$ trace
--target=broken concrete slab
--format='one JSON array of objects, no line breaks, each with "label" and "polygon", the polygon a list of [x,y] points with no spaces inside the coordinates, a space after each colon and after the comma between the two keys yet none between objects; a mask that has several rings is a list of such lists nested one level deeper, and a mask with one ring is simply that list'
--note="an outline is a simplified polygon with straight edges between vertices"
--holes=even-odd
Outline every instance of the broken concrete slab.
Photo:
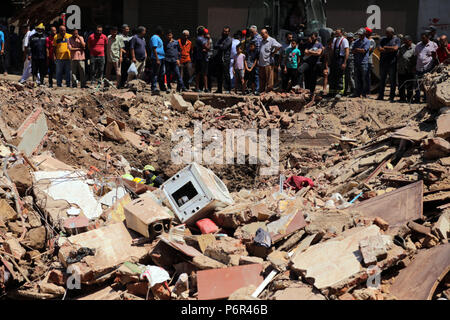
[{"label": "broken concrete slab", "polygon": [[450,232],[450,212],[447,211],[440,216],[438,220],[434,225],[432,230],[434,231],[439,238],[444,240],[447,239]]},{"label": "broken concrete slab", "polygon": [[228,298],[235,291],[240,288],[252,285],[257,286],[262,283],[263,279],[261,275],[263,266],[259,264],[251,264],[253,265],[236,266],[227,268],[207,270],[200,270],[197,274],[198,300],[207,300]]},{"label": "broken concrete slab", "polygon": [[366,237],[359,242],[359,249],[361,253],[363,260],[364,265],[367,267],[371,265],[375,265],[379,259],[381,260],[387,257],[387,251],[385,242],[381,234],[376,234],[378,235]]},{"label": "broken concrete slab", "polygon": [[22,124],[17,131],[17,137],[20,141],[17,146],[18,150],[22,151],[28,157],[32,155],[33,153],[39,146],[46,135],[48,130],[47,121],[46,117],[42,108],[38,108],[33,111],[26,119]]},{"label": "broken concrete slab", "polygon": [[[76,204],[87,218],[92,220],[98,218],[102,213],[102,208],[100,203],[94,196],[93,192],[85,180],[86,173],[82,171],[56,171],[50,172],[42,171],[33,172],[35,182],[33,188],[43,192],[54,200],[63,200],[67,203],[72,204]],[[59,216],[55,218],[58,220]]]},{"label": "broken concrete slab", "polygon": [[92,283],[98,278],[112,271],[126,261],[132,261],[137,262],[149,255],[148,245],[138,246],[132,246],[133,240],[139,236],[130,233],[123,223],[117,223],[66,238],[60,238],[58,243],[60,247],[58,257],[64,266],[68,267],[67,259],[71,256],[76,248],[89,248],[96,251],[93,256],[86,256],[79,262],[72,264],[78,271],[82,283]]},{"label": "broken concrete slab", "polygon": [[10,206],[6,200],[7,199],[0,199],[0,220],[4,222],[16,220],[18,216],[17,212]]},{"label": "broken concrete slab", "polygon": [[310,281],[319,289],[324,289],[351,277],[363,270],[361,265],[362,257],[359,248],[359,242],[366,237],[380,235],[380,229],[374,225],[367,227],[357,227],[346,231],[338,238],[330,240],[311,246],[304,252],[291,257],[292,269],[301,273],[306,279]]},{"label": "broken concrete slab", "polygon": [[423,210],[423,182],[419,181],[385,194],[372,198],[349,207],[346,211],[353,211],[361,213],[362,216],[374,218],[380,217],[389,223],[390,227],[398,227],[412,220],[421,219]]},{"label": "broken concrete slab", "polygon": [[450,245],[448,242],[447,244],[439,245],[428,250],[421,250],[415,257],[412,263],[400,271],[393,284],[391,287],[391,292],[397,299],[406,300],[431,300],[435,290],[439,283],[450,270]]},{"label": "broken concrete slab", "polygon": [[289,214],[282,215],[279,220],[267,224],[267,229],[271,236],[272,242],[273,244],[284,238],[288,236],[302,228],[306,227],[306,223],[302,213],[299,210],[298,212]]},{"label": "broken concrete slab", "polygon": [[226,268],[226,265],[216,260],[204,255],[199,255],[194,257],[193,256],[192,263],[193,265],[202,270],[215,269],[222,268]]},{"label": "broken concrete slab", "polygon": [[170,100],[171,106],[176,110],[180,112],[184,112],[188,110],[189,107],[192,107],[192,104],[184,100],[182,96],[176,93],[171,95]]},{"label": "broken concrete slab", "polygon": [[78,300],[121,300],[121,292],[119,291],[114,290],[111,286],[107,286],[107,287],[95,292],[84,296],[77,299]]},{"label": "broken concrete slab", "polygon": [[225,264],[230,264],[232,254],[233,255],[241,256],[244,255],[248,255],[247,251],[245,247],[240,240],[235,239],[230,237],[224,237],[214,243],[206,248],[204,254],[209,257]]}]

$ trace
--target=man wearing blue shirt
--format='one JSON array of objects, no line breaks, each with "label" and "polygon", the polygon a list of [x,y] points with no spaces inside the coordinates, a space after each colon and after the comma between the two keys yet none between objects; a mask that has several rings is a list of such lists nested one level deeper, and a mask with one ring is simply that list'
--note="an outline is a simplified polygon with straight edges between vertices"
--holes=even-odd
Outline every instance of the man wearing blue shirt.
[{"label": "man wearing blue shirt", "polygon": [[359,38],[353,44],[352,50],[354,57],[355,75],[356,85],[355,92],[353,97],[360,97],[361,95],[365,98],[369,92],[369,85],[367,82],[367,73],[369,70],[368,66],[370,45],[370,41],[365,36],[365,30],[360,28],[356,34]]},{"label": "man wearing blue shirt", "polygon": [[152,73],[151,84],[151,89],[153,93],[158,94],[157,84],[159,81],[159,87],[161,91],[166,91],[166,87],[164,82],[165,68],[165,57],[164,44],[162,40],[163,31],[162,27],[158,26],[155,33],[150,40],[151,64]]},{"label": "man wearing blue shirt", "polygon": [[6,75],[5,58],[5,39],[3,31],[0,30],[0,63],[1,69]]},{"label": "man wearing blue shirt", "polygon": [[380,53],[380,77],[381,79],[379,92],[377,100],[383,100],[387,76],[389,73],[391,91],[390,89],[390,96],[389,100],[392,102],[394,101],[396,88],[397,66],[397,54],[399,49],[401,45],[400,39],[395,36],[395,31],[391,26],[386,29],[386,37],[383,37],[380,41],[379,47]]}]

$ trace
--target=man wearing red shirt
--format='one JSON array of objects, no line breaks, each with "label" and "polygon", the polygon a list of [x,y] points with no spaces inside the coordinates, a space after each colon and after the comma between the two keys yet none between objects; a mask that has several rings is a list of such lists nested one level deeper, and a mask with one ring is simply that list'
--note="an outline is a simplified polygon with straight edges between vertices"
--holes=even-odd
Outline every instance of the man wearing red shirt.
[{"label": "man wearing red shirt", "polygon": [[108,41],[106,35],[102,34],[103,29],[102,26],[97,26],[96,32],[90,35],[88,39],[88,48],[90,53],[91,61],[91,73],[93,77],[92,81],[100,85],[105,65],[105,53],[107,50],[107,45]]},{"label": "man wearing red shirt", "polygon": [[448,44],[448,40],[446,35],[442,35],[439,40],[439,46],[436,52],[439,63],[443,63],[447,65],[449,64],[450,52],[450,44]]},{"label": "man wearing red shirt", "polygon": [[56,64],[54,58],[54,52],[53,41],[55,36],[57,32],[56,27],[52,26],[50,29],[50,34],[46,39],[47,63],[48,61],[49,71],[48,75],[49,79],[49,87],[52,88],[53,86],[53,77],[55,73],[56,69]]}]

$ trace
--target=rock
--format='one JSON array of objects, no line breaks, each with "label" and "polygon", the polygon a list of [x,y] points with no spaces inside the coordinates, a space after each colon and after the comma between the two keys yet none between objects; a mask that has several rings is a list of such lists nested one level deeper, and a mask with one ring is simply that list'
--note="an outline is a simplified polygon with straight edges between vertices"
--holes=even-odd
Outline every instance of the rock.
[{"label": "rock", "polygon": [[275,292],[274,297],[273,295],[274,300],[326,300],[326,298],[316,290],[309,286],[303,285],[297,286],[289,287],[283,290],[279,290]]},{"label": "rock", "polygon": [[428,160],[431,160],[444,157],[450,155],[450,142],[447,141],[441,138],[430,138],[432,139],[427,139],[423,141],[422,146],[425,150],[424,154],[424,158]]},{"label": "rock", "polygon": [[359,241],[359,248],[363,258],[364,265],[367,267],[376,264],[378,260],[383,259],[387,257],[387,252],[385,243],[382,237],[379,233],[378,235],[371,236]]},{"label": "rock", "polygon": [[377,295],[376,293],[378,290],[370,288],[364,288],[366,289],[362,289],[354,290],[352,294],[356,300],[377,300]]},{"label": "rock", "polygon": [[341,211],[318,211],[316,212],[312,212],[309,216],[310,220],[310,224],[305,227],[307,234],[325,233],[329,230],[332,230],[339,234],[355,225],[354,219],[350,213]]},{"label": "rock", "polygon": [[34,249],[38,249],[36,250],[42,249],[45,247],[46,235],[46,230],[44,226],[40,226],[42,227],[34,228],[32,229],[27,232],[25,239],[28,242],[27,245]]},{"label": "rock", "polygon": [[122,134],[117,123],[114,121],[113,121],[105,128],[103,132],[106,137],[110,139],[118,142],[122,144],[125,143],[125,139]]},{"label": "rock", "polygon": [[34,211],[28,211],[27,217],[28,221],[28,222],[32,228],[36,228],[42,226],[42,223],[39,215]]},{"label": "rock", "polygon": [[433,229],[437,235],[440,239],[448,239],[448,235],[450,232],[450,218],[449,220],[450,213],[448,212],[441,215],[438,220],[434,225]]},{"label": "rock", "polygon": [[29,167],[24,164],[19,164],[7,170],[9,175],[11,179],[15,184],[20,195],[24,195],[27,189],[31,188],[33,183],[32,177],[29,170]]},{"label": "rock", "polygon": [[0,199],[0,220],[4,222],[16,220],[18,215],[17,213],[9,204],[5,199]]},{"label": "rock", "polygon": [[257,298],[255,298],[251,296],[256,289],[257,288],[253,285],[251,285],[249,286],[240,288],[233,292],[228,298],[228,300],[260,300]]},{"label": "rock", "polygon": [[142,282],[129,283],[126,287],[127,291],[132,294],[138,296],[146,297],[146,296],[148,289],[149,283],[146,281],[140,281]]},{"label": "rock", "polygon": [[211,269],[226,268],[226,265],[216,260],[210,258],[204,255],[198,255],[200,256],[195,256],[192,261],[192,265],[193,264],[200,269],[203,270]]},{"label": "rock", "polygon": [[208,246],[205,250],[204,255],[221,262],[225,264],[230,264],[231,260],[230,255],[236,255],[240,256],[244,255],[248,255],[245,247],[240,240],[235,239],[230,237],[226,237],[217,241],[212,245]]},{"label": "rock", "polygon": [[64,286],[65,283],[64,278],[64,274],[59,270],[51,270],[48,276],[48,283],[52,283],[59,286]]},{"label": "rock", "polygon": [[284,115],[286,116],[282,116],[280,122],[281,126],[285,127],[289,127],[289,124],[290,126],[292,120],[290,116]]},{"label": "rock", "polygon": [[39,284],[40,292],[42,293],[46,293],[61,296],[65,294],[65,290],[64,287],[59,286],[53,283],[42,282]]},{"label": "rock", "polygon": [[21,245],[17,239],[15,238],[9,238],[11,239],[7,239],[3,244],[3,247],[6,252],[12,255],[18,260],[19,260],[25,255],[26,251]]},{"label": "rock", "polygon": [[195,102],[193,106],[195,110],[197,110],[203,108],[205,105],[205,103],[201,102],[203,101],[198,100],[196,101]]},{"label": "rock", "polygon": [[436,135],[437,136],[441,138],[446,139],[450,138],[450,113],[444,113],[446,114],[442,114],[437,118],[436,123],[437,124]]},{"label": "rock", "polygon": [[265,261],[261,258],[252,256],[241,256],[239,260],[239,265],[254,264],[263,264],[264,262]]},{"label": "rock", "polygon": [[[8,227],[9,230],[16,235],[21,235],[24,231],[24,229],[22,221],[18,220],[20,221],[15,221],[11,222],[11,221],[7,223]],[[25,228],[29,227],[29,225],[27,224],[25,224]]]},{"label": "rock", "polygon": [[289,263],[289,259],[287,255],[287,252],[275,250],[267,256],[267,260],[272,264],[272,266],[281,272],[286,271],[288,263]]},{"label": "rock", "polygon": [[386,221],[379,217],[376,217],[373,222],[376,225],[382,230],[385,231],[389,228],[389,224]]},{"label": "rock", "polygon": [[186,112],[192,105],[191,103],[185,101],[181,95],[174,93],[176,94],[172,94],[170,98],[170,102],[173,108],[178,111],[182,112]]}]

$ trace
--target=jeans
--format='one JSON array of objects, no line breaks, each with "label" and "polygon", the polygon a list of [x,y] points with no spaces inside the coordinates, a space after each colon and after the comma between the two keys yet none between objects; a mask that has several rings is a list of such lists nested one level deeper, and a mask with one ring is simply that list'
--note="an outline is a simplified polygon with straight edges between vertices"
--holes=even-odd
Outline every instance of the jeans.
[{"label": "jeans", "polygon": [[180,66],[180,72],[184,87],[188,89],[193,80],[193,69],[192,62],[185,62],[187,63],[182,63]]},{"label": "jeans", "polygon": [[181,77],[180,70],[180,69],[176,62],[171,62],[165,61],[166,74],[168,87],[170,90],[171,86],[171,81],[170,76],[173,75],[175,76],[177,84],[177,90],[184,89],[185,89],[185,87]]},{"label": "jeans", "polygon": [[354,61],[348,61],[345,71],[345,88],[344,92],[345,94],[350,93],[350,94],[355,93],[356,86],[355,75],[355,65]]},{"label": "jeans", "polygon": [[410,73],[402,74],[398,73],[399,87],[399,96],[401,100],[404,100],[411,101],[413,95],[414,81],[415,77],[414,73]]},{"label": "jeans", "polygon": [[95,82],[100,83],[103,76],[103,74],[105,66],[105,57],[99,56],[97,57],[91,57],[91,70],[92,80]]},{"label": "jeans", "polygon": [[128,70],[131,64],[131,60],[129,59],[123,59],[121,66],[121,74],[120,87],[123,87],[125,84],[127,80],[128,76]]},{"label": "jeans", "polygon": [[334,95],[343,93],[344,77],[344,71],[341,67],[344,61],[344,57],[340,56],[338,57],[332,57],[332,62],[330,66],[329,84],[330,90],[330,94],[334,94]]},{"label": "jeans", "polygon": [[159,87],[161,91],[165,91],[166,89],[164,82],[165,68],[165,63],[164,59],[160,59],[160,64],[157,64],[157,60],[155,59],[151,59],[151,68],[152,72],[151,81],[151,90],[154,91],[157,89],[157,83],[159,83]]},{"label": "jeans", "polygon": [[255,68],[255,77],[256,91],[259,92],[260,90],[260,83],[259,72],[259,68],[257,65]]},{"label": "jeans", "polygon": [[380,88],[378,96],[378,98],[382,99],[384,97],[384,93],[386,84],[387,77],[389,74],[390,86],[391,86],[390,93],[390,98],[388,99],[392,100],[395,98],[396,84],[396,79],[397,67],[396,63],[392,63],[388,61],[389,62],[385,62],[381,63],[380,61]]},{"label": "jeans", "polygon": [[49,86],[52,87],[53,85],[53,78],[56,72],[56,64],[55,60],[49,60],[48,63],[48,69],[49,67],[48,74]]},{"label": "jeans", "polygon": [[[290,88],[291,88],[297,84],[298,77],[298,73],[297,68],[287,68],[287,73],[285,74],[283,70],[282,79],[282,86],[283,90],[287,90],[288,89],[288,85]],[[290,87],[289,85],[289,82],[290,81],[291,81]],[[284,71],[284,66],[283,69]]]},{"label": "jeans", "polygon": [[370,94],[371,90],[371,75],[373,66],[372,63],[368,63],[368,71],[366,75],[367,88],[367,92],[365,92],[366,95]]},{"label": "jeans", "polygon": [[[420,83],[422,80],[425,74],[431,71],[432,67],[428,70],[420,71],[416,71],[416,73],[415,80],[416,78],[415,85],[415,97],[414,97],[417,102],[420,102],[420,96],[421,96],[420,92],[422,88],[422,86]],[[426,100],[426,95],[424,91],[424,100]]]},{"label": "jeans", "polygon": [[47,62],[45,58],[43,59],[32,59],[32,72],[33,76],[37,78],[39,72],[39,79],[40,79],[39,83],[42,84],[44,83],[44,79],[47,72]]},{"label": "jeans", "polygon": [[66,86],[70,88],[71,80],[71,60],[65,59],[67,60],[56,60],[56,72],[57,86],[60,87],[62,86],[63,75],[65,76],[66,82]]},{"label": "jeans", "polygon": [[355,66],[355,78],[356,82],[355,95],[359,97],[361,95],[365,97],[367,95],[368,91],[367,76],[368,68],[369,68],[367,63],[356,63]]},{"label": "jeans", "polygon": [[224,62],[220,61],[217,64],[217,83],[218,87],[217,91],[222,93],[223,84],[223,80],[225,80],[225,84],[224,86],[226,91],[230,91],[231,89],[231,79],[229,71],[230,61],[231,60],[225,60]]},{"label": "jeans", "polygon": [[77,86],[77,76],[79,77],[78,78],[81,83],[81,88],[86,87],[86,83],[85,66],[85,61],[83,60],[72,60],[71,64],[72,70],[72,78],[73,86]]}]

